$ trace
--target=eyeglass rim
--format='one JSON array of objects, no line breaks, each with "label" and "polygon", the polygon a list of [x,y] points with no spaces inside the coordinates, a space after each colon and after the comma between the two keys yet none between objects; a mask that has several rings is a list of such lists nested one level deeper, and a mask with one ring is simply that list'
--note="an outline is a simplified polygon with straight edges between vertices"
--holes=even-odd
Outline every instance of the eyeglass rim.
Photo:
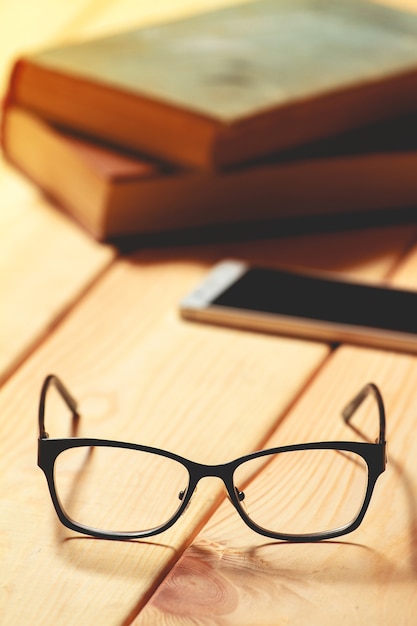
[{"label": "eyeglass rim", "polygon": [[[196,462],[164,449],[129,442],[92,438],[59,438],[39,437],[38,462],[46,477],[54,507],[61,522],[70,529],[97,537],[111,539],[137,539],[149,537],[163,532],[172,526],[184,512],[192,496],[199,481],[204,477],[216,476],[224,482],[229,498],[244,522],[255,532],[272,539],[296,542],[316,541],[336,537],[350,532],[359,526],[368,508],[376,481],[385,468],[385,443],[377,443],[346,441],[327,441],[293,444],[260,450],[244,455],[225,463],[214,465],[209,465]],[[140,531],[126,532],[106,531],[79,523],[69,517],[60,502],[54,479],[54,468],[57,457],[66,450],[81,447],[95,447],[93,446],[134,450],[162,456],[180,463],[188,472],[188,483],[185,495],[174,515],[163,524],[153,528]],[[367,486],[362,506],[354,519],[346,525],[331,530],[307,534],[297,534],[274,532],[259,526],[245,511],[236,493],[236,486],[234,482],[234,473],[239,466],[251,460],[287,452],[308,450],[336,450],[356,453],[363,458],[368,469],[367,476]]]}]

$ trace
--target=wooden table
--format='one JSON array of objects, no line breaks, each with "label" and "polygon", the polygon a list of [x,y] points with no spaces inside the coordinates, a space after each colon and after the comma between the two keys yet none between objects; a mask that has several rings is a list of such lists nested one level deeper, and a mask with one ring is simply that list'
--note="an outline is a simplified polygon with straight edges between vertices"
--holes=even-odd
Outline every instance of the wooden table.
[{"label": "wooden table", "polygon": [[[255,241],[144,249],[126,255],[91,240],[79,227],[57,211],[28,182],[2,162],[0,170],[0,378],[1,493],[0,506],[0,624],[194,625],[361,624],[413,625],[417,618],[417,437],[417,356],[345,345],[334,348],[326,344],[186,323],[178,317],[178,302],[216,260],[233,256],[263,263],[308,266],[365,280],[411,287],[417,286],[417,224]],[[387,409],[388,467],[378,484],[363,525],[352,535],[320,544],[284,544],[259,537],[243,524],[216,478],[203,480],[189,508],[172,529],[149,540],[124,542],[98,540],[75,534],[60,525],[53,510],[44,477],[36,465],[37,407],[41,383],[48,372],[59,374],[81,403],[80,435],[125,440],[164,448],[203,463],[220,463],[259,448],[297,442],[351,438],[337,418],[346,401],[369,380],[380,385]],[[59,415],[48,426],[53,436],[67,436],[68,426]]]}]

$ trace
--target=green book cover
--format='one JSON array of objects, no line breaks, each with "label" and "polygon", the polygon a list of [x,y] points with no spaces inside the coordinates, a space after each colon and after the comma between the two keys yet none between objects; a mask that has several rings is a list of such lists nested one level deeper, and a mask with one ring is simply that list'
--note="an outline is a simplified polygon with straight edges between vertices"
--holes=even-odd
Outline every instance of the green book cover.
[{"label": "green book cover", "polygon": [[[87,119],[81,121],[81,130],[106,137],[118,143],[146,151],[175,160],[176,146],[169,145],[165,154],[163,145],[178,143],[178,153],[188,144],[196,144],[181,161],[198,161],[203,153],[230,164],[346,130],[417,107],[417,16],[362,0],[260,0],[177,21],[40,52],[28,57],[29,63],[48,72],[79,82],[65,94],[70,111],[66,111],[58,93],[47,89],[49,101],[43,103],[45,115],[75,127],[84,110]],[[106,99],[109,92],[124,94],[119,104],[110,105]],[[137,118],[123,103],[130,98],[136,99]],[[83,100],[82,85],[94,84],[96,90]],[[130,127],[118,140],[117,129],[129,123]],[[99,130],[94,116],[103,118]],[[15,96],[19,105],[18,84]],[[86,112],[88,102],[92,111]]]}]

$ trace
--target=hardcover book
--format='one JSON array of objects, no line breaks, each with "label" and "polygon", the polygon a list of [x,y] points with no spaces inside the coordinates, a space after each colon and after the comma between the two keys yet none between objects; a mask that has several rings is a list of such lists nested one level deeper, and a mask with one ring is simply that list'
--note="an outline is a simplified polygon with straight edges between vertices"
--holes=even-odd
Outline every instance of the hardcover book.
[{"label": "hardcover book", "polygon": [[302,223],[300,218],[321,217],[333,219],[337,216],[392,211],[417,206],[416,170],[417,166],[417,147],[416,118],[406,118],[373,125],[366,129],[348,133],[340,137],[285,152],[227,172],[203,172],[183,170],[112,148],[69,133],[22,109],[8,106],[3,117],[3,145],[5,156],[47,193],[52,199],[80,222],[97,238],[102,240],[133,233],[147,234],[218,225],[250,225],[260,221]]},{"label": "hardcover book", "polygon": [[160,25],[148,27],[89,41],[74,43],[24,56],[17,61],[11,78],[9,100],[69,129],[172,162],[203,169],[225,169],[275,152],[330,136],[417,108],[417,15],[359,0],[259,0]]}]

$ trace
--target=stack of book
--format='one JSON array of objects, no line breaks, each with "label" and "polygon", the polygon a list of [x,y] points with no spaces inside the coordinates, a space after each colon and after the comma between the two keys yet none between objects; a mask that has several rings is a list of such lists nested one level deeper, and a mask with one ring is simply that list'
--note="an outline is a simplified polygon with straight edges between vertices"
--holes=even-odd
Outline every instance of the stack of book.
[{"label": "stack of book", "polygon": [[412,208],[417,206],[417,15],[360,0],[258,0],[173,22],[37,52],[18,59],[12,73],[2,118],[2,142],[5,155],[100,241],[129,233],[151,233],[221,224],[250,223],[261,220],[286,220]]}]

